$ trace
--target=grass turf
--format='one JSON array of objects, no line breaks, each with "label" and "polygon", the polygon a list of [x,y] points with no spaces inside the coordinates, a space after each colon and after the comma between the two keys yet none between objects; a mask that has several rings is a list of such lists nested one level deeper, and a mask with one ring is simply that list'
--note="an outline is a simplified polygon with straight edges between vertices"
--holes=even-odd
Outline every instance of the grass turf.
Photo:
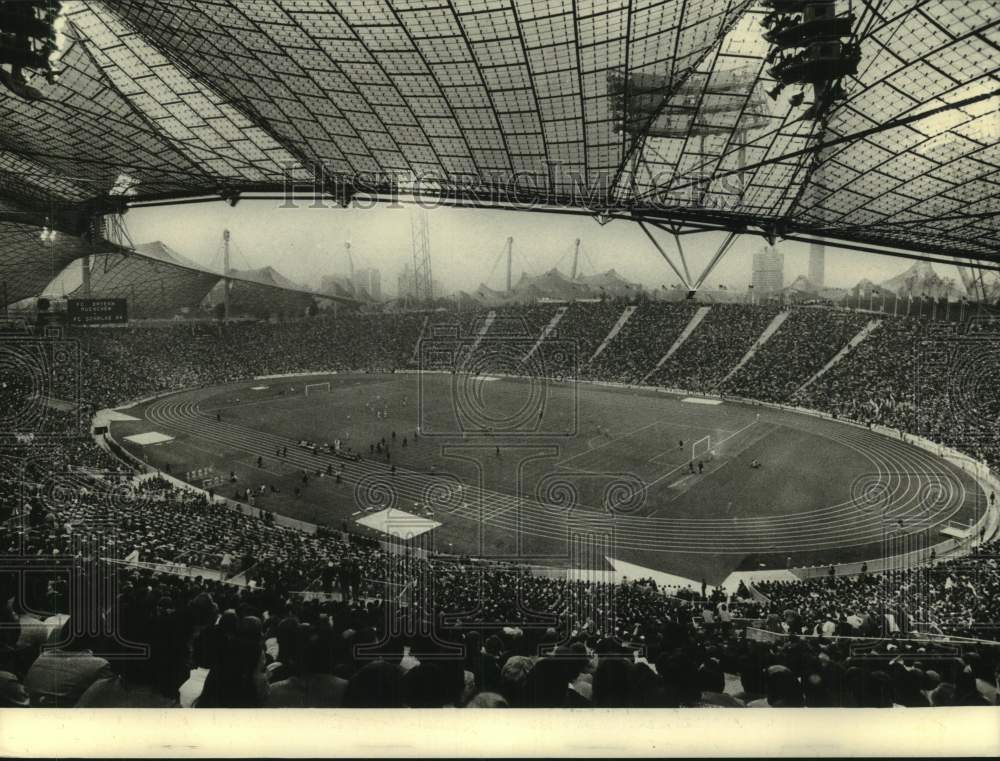
[{"label": "grass turf", "polygon": [[[545,503],[556,525],[567,515],[605,515],[610,507],[634,517],[741,521],[772,516],[796,516],[813,508],[849,501],[853,479],[872,470],[872,461],[835,436],[842,424],[738,404],[698,405],[655,392],[517,379],[476,380],[447,374],[349,375],[262,380],[181,394],[196,401],[208,424],[217,416],[254,434],[332,443],[335,438],[387,469],[386,457],[371,453],[370,446],[385,439],[396,467]],[[361,495],[350,477],[340,484],[312,472],[308,485],[302,484],[300,463],[291,464],[269,452],[213,440],[211,434],[183,433],[142,420],[114,424],[115,436],[162,428],[178,437],[173,443],[140,450],[152,464],[182,477],[187,471],[208,466],[225,477],[233,470],[238,480],[216,490],[228,496],[247,485],[275,485],[280,492],[263,496],[260,505],[290,517],[337,527],[357,520]],[[881,547],[871,542],[815,550],[779,548],[766,537],[745,543],[740,551],[721,551],[707,535],[702,546],[677,547],[669,551],[609,545],[608,554],[646,567],[716,584],[735,569],[827,563],[877,557]],[[578,564],[572,539],[501,527],[473,518],[436,514],[443,525],[430,536],[437,549],[566,566]],[[692,442],[710,435],[715,456],[692,459]],[[330,380],[330,388],[303,393],[305,383]],[[395,503],[400,510],[418,511],[409,496]],[[962,517],[971,514],[972,504],[961,505]],[[817,532],[822,529],[822,515],[815,516]],[[754,459],[764,464],[759,470],[749,467]]]}]

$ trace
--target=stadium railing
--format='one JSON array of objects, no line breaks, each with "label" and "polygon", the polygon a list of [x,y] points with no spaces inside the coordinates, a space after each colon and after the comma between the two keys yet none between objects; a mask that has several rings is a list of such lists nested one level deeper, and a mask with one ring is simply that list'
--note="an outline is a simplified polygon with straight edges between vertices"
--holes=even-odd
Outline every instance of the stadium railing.
[{"label": "stadium railing", "polygon": [[[834,636],[811,634],[790,634],[786,632],[776,632],[751,626],[746,626],[746,639],[764,643],[775,643],[787,641],[794,636],[796,640],[817,641],[829,641],[834,639],[855,645],[853,646],[894,644],[898,642],[905,642],[911,645],[929,645],[933,646],[965,644],[1000,648],[998,641],[972,638],[955,635],[913,631],[909,632],[895,632],[882,636],[859,637],[855,636]],[[917,654],[910,653],[911,658]],[[928,656],[921,654],[924,659]]]},{"label": "stadium railing", "polygon": [[160,573],[187,578],[194,578],[199,577],[209,580],[224,583],[236,587],[247,588],[245,585],[226,577],[224,572],[220,570],[188,565],[179,562],[161,563],[122,559],[104,558],[107,562],[117,566],[129,568],[146,570],[156,573]]}]

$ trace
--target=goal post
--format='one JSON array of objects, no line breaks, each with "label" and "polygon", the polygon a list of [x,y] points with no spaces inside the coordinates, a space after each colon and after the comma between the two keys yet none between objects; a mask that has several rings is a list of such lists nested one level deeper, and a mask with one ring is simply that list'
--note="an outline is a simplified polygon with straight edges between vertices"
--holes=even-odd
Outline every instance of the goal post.
[{"label": "goal post", "polygon": [[304,392],[306,396],[323,391],[330,392],[330,382],[319,382],[317,383],[306,384],[304,388]]},{"label": "goal post", "polygon": [[699,460],[711,459],[712,447],[711,436],[708,435],[693,442],[691,458],[692,462]]}]

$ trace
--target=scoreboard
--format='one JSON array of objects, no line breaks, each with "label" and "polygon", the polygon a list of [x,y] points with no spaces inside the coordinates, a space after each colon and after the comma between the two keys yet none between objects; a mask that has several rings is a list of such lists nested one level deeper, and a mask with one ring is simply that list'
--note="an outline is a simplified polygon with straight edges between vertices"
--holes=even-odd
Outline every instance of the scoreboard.
[{"label": "scoreboard", "polygon": [[82,298],[80,299],[67,299],[67,313],[68,323],[72,325],[122,324],[128,323],[127,308],[127,298]]}]

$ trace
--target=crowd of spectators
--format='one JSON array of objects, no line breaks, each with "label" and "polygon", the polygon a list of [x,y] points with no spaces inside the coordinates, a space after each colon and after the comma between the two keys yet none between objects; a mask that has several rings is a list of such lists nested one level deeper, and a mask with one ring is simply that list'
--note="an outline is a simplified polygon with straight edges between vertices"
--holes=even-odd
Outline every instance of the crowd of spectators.
[{"label": "crowd of spectators", "polygon": [[779,329],[756,351],[751,359],[723,385],[724,393],[771,402],[787,401],[796,390],[805,383],[854,338],[868,322],[867,316],[851,312],[823,309],[800,308],[792,310]]},{"label": "crowd of spectators", "polygon": [[873,423],[907,431],[950,446],[994,467],[1000,466],[1000,393],[994,381],[1000,354],[1000,321],[974,321],[962,324],[940,324],[929,328],[925,322],[914,318],[899,317],[886,320],[824,375],[793,398],[796,403],[864,423]]},{"label": "crowd of spectators", "polygon": [[640,305],[594,361],[582,368],[582,374],[589,378],[627,383],[640,383],[656,364],[667,352],[691,320],[698,306],[692,302],[669,303],[650,300]]},{"label": "crowd of spectators", "polygon": [[[343,532],[308,533],[274,524],[273,515],[245,513],[118,464],[79,429],[79,412],[44,407],[47,422],[63,435],[44,442],[21,437],[0,455],[0,547],[40,572],[0,574],[6,605],[0,633],[0,701],[5,705],[80,706],[801,706],[971,705],[996,703],[997,650],[983,644],[963,647],[961,658],[925,638],[943,634],[989,639],[1000,638],[1000,542],[986,543],[976,554],[897,574],[758,585],[755,594],[671,595],[646,579],[610,585],[535,575],[524,569],[413,557]],[[259,374],[330,369],[392,370],[410,366],[428,315],[413,313],[204,328],[178,327],[81,331],[80,373],[66,383],[65,397],[79,387],[85,411],[179,387],[220,383]],[[1000,336],[986,323],[959,337],[942,328],[928,346],[925,325],[901,318],[885,322],[793,402],[858,419],[903,427],[996,461],[998,395],[982,360],[995,352]],[[825,310],[796,310],[738,377],[740,394],[784,401],[862,328],[867,318]],[[661,376],[714,385],[774,316],[774,309],[715,306]],[[648,373],[693,316],[694,305],[645,303],[587,372],[594,378],[636,382]],[[118,637],[93,638],[92,627],[76,627],[72,586],[57,568],[61,559],[96,584],[106,563],[117,582],[117,595],[100,611]],[[621,304],[571,304],[558,326],[558,339],[577,341],[588,358],[622,313]],[[539,335],[556,311],[547,306],[527,311],[524,324]],[[841,636],[878,638],[863,658]],[[123,658],[127,641],[149,644],[149,658]],[[932,352],[915,373],[914,346]],[[970,385],[955,384],[955,367],[967,368]],[[462,314],[463,325],[475,326],[483,311]],[[14,381],[0,390],[13,400],[21,389]],[[498,322],[495,336],[511,335]],[[401,638],[394,631],[425,632]],[[434,315],[435,324],[455,315]]]},{"label": "crowd of spectators", "polygon": [[620,303],[612,301],[574,302],[567,307],[566,311],[554,329],[541,343],[536,353],[536,360],[529,369],[547,377],[562,378],[578,377],[583,368],[622,315],[626,307]]},{"label": "crowd of spectators", "polygon": [[917,320],[900,318],[883,321],[867,338],[855,347],[826,373],[793,397],[801,406],[833,412],[839,416],[866,422],[877,420],[885,425],[913,431],[915,410],[913,392],[914,358],[923,324]]},{"label": "crowd of spectators", "polygon": [[393,314],[362,314],[343,319],[321,318],[284,323],[248,322],[197,328],[187,325],[78,331],[72,335],[82,343],[83,400],[99,408],[173,389],[223,383],[259,375],[311,371],[392,371],[409,365],[424,321],[418,312]]},{"label": "crowd of spectators", "polygon": [[733,304],[717,304],[711,306],[710,310],[691,334],[679,348],[648,380],[651,384],[691,391],[711,392],[716,389],[730,371],[737,365],[758,339],[779,311],[776,307]]},{"label": "crowd of spectators", "polygon": [[793,610],[796,617],[790,628],[784,621],[784,631],[795,634],[827,634],[840,631],[846,622],[845,633],[855,636],[876,636],[884,631],[921,632],[1000,641],[1000,540],[980,544],[976,543],[971,554],[883,574],[863,574],[853,577],[832,576],[807,581],[758,583],[755,588],[768,598],[767,610],[776,618],[778,612]]},{"label": "crowd of spectators", "polygon": [[[430,628],[419,607],[403,608],[386,599],[343,601],[283,597],[270,591],[135,569],[120,570],[118,593],[104,612],[104,635],[74,628],[73,616],[57,615],[44,620],[13,605],[5,609],[1,699],[6,706],[251,708],[256,707],[471,707],[911,707],[997,704],[998,650],[986,645],[955,647],[923,640],[874,636],[864,642],[842,639],[839,631],[819,636],[795,636],[765,628],[749,630],[748,636],[726,624],[706,624],[680,606],[661,606],[652,616],[639,585],[621,585],[621,595],[645,609],[621,635],[599,630],[591,619],[571,628],[526,621],[525,612],[492,607],[490,595],[512,581],[509,574],[497,578],[475,602],[479,613]],[[557,583],[535,581],[528,599],[548,605],[568,597]],[[457,589],[467,601],[474,578],[459,576]],[[149,647],[145,657],[135,658],[135,642]],[[791,627],[798,623],[794,611],[788,617]]]},{"label": "crowd of spectators", "polygon": [[537,305],[528,305],[508,306],[494,310],[494,318],[485,334],[486,339],[494,338],[501,339],[522,339],[530,343],[538,339],[547,325],[551,322],[558,308],[556,304],[541,304]]}]

